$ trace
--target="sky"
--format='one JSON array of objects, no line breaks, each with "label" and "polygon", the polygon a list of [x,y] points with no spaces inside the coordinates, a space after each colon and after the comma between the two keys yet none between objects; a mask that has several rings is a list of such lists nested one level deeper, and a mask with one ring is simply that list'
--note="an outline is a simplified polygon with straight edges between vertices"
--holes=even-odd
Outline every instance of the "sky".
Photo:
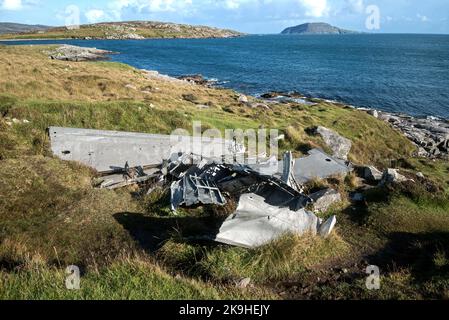
[{"label": "sky", "polygon": [[30,24],[61,25],[71,25],[78,21],[82,24],[109,21],[149,20],[214,26],[233,29],[244,32],[257,34],[278,33],[287,27],[307,22],[326,22],[345,29],[367,32],[392,33],[440,33],[449,34],[449,0],[302,0],[97,0],[83,0],[79,1],[65,0],[0,0],[0,22],[13,22]]}]

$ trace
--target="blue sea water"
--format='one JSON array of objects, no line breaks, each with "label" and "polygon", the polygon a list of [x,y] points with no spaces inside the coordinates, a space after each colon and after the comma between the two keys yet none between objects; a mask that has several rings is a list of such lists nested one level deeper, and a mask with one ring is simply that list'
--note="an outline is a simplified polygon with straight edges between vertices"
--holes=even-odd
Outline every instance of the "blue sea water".
[{"label": "blue sea water", "polygon": [[121,53],[111,56],[111,60],[130,64],[139,68],[154,70],[173,76],[189,74],[201,74],[208,78],[218,79],[224,86],[249,94],[255,95],[274,90],[283,91],[297,91],[308,96],[331,99],[362,107],[370,107],[392,112],[399,112],[420,116],[430,115],[449,118],[449,35],[368,35],[357,35],[284,36],[278,35],[249,36],[240,38],[224,39],[122,40],[52,40],[9,42],[4,44],[41,43],[64,43],[101,48]]}]

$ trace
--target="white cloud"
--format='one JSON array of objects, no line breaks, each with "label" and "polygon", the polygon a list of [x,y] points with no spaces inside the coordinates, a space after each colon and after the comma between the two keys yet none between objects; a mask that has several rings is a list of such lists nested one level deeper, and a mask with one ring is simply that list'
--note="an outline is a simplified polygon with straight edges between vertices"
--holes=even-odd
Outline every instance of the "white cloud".
[{"label": "white cloud", "polygon": [[109,3],[108,8],[110,11],[111,15],[117,19],[121,19],[123,13],[127,10],[140,14],[145,13],[155,13],[176,12],[181,14],[189,9],[193,4],[193,0],[115,0]]},{"label": "white cloud", "polygon": [[421,20],[423,22],[428,22],[429,20],[429,18],[427,16],[419,14],[417,14],[417,18]]},{"label": "white cloud", "polygon": [[234,10],[240,8],[240,2],[237,0],[226,0],[224,3],[225,8],[228,9]]},{"label": "white cloud", "polygon": [[305,11],[305,15],[309,17],[319,18],[322,17],[327,16],[330,10],[330,7],[327,1],[328,0],[299,0],[299,3],[304,7]]},{"label": "white cloud", "polygon": [[346,8],[350,11],[348,12],[360,14],[364,13],[365,8],[364,1],[362,0],[346,0]]},{"label": "white cloud", "polygon": [[94,23],[107,19],[107,17],[106,13],[102,10],[97,9],[93,9],[88,11],[85,13],[85,16],[89,23]]},{"label": "white cloud", "polygon": [[4,0],[2,3],[1,9],[8,10],[14,11],[15,10],[19,10],[23,9],[23,5],[21,0]]}]

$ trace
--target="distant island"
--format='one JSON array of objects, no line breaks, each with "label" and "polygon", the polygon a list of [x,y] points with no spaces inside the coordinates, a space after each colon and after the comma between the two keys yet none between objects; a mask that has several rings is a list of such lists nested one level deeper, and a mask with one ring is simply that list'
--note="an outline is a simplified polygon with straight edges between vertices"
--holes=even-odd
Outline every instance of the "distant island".
[{"label": "distant island", "polygon": [[336,27],[326,23],[306,23],[296,26],[287,28],[280,33],[283,34],[288,34],[309,35],[332,34],[355,34],[359,32],[347,30]]},{"label": "distant island", "polygon": [[13,33],[30,32],[36,32],[49,29],[51,27],[43,25],[32,25],[15,23],[5,22],[0,22],[0,34],[9,34]]},{"label": "distant island", "polygon": [[182,24],[148,21],[130,21],[128,22],[112,22],[82,25],[78,28],[34,26],[17,25],[13,27],[0,23],[0,30],[7,30],[7,32],[0,32],[0,39],[9,39],[13,40],[30,39],[106,39],[110,40],[129,39],[171,38],[225,38],[241,36],[245,34],[233,30],[223,29],[205,26],[195,26]]}]

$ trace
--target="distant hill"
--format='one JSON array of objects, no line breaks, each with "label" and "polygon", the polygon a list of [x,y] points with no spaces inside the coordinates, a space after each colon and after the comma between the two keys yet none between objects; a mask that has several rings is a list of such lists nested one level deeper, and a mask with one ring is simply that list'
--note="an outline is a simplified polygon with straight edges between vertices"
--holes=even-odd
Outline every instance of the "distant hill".
[{"label": "distant hill", "polygon": [[26,32],[33,32],[46,30],[52,27],[41,25],[31,25],[15,23],[1,22],[0,23],[0,34],[10,34]]},{"label": "distant hill", "polygon": [[0,39],[95,39],[137,39],[160,38],[222,38],[242,36],[243,34],[236,31],[205,26],[195,26],[182,24],[148,21],[129,21],[127,22],[112,22],[82,25],[77,29],[69,29],[65,27],[54,27],[45,29],[38,32],[34,31],[0,35]]},{"label": "distant hill", "polygon": [[336,27],[326,23],[306,23],[296,26],[287,28],[280,34],[289,34],[308,35],[331,34],[353,34],[358,32],[343,29]]}]

